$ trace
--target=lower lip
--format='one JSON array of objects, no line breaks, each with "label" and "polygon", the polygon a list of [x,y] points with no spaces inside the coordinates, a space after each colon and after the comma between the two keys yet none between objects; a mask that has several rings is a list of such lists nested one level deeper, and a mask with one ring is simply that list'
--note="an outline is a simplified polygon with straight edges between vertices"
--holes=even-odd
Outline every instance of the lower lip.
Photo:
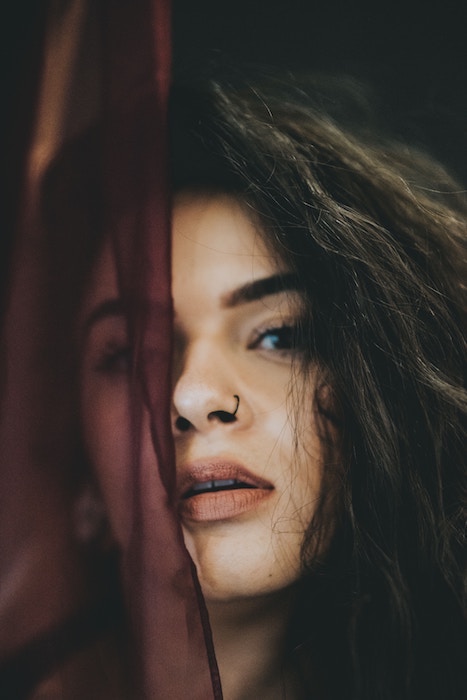
[{"label": "lower lip", "polygon": [[205,493],[182,500],[180,506],[180,514],[183,519],[199,522],[207,522],[228,520],[236,517],[256,508],[272,494],[272,489],[257,488],[251,489],[237,489]]}]

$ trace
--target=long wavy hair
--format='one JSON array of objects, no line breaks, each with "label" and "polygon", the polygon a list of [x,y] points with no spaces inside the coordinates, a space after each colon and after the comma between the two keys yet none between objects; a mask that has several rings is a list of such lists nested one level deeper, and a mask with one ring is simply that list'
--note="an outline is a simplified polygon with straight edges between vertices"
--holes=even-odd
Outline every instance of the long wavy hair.
[{"label": "long wavy hair", "polygon": [[[305,302],[300,338],[306,367],[313,363],[332,392],[332,401],[315,398],[319,411],[339,429],[340,465],[330,465],[318,509],[303,539],[303,571],[296,610],[291,619],[288,654],[302,678],[305,697],[369,700],[459,699],[466,690],[467,642],[465,619],[466,470],[465,465],[465,324],[466,197],[444,169],[429,156],[382,133],[363,98],[355,99],[346,85],[276,79],[262,78],[248,81],[192,81],[174,91],[171,105],[173,188],[197,187],[234,193],[260,222],[268,243],[297,275]],[[331,524],[326,503],[337,488],[338,498]],[[323,556],[321,544],[332,526],[332,543]]]}]

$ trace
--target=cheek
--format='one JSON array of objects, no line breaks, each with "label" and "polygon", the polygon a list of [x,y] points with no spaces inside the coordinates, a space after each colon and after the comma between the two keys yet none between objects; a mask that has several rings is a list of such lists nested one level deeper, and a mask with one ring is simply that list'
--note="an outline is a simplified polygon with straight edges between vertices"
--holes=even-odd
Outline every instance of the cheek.
[{"label": "cheek", "polygon": [[113,533],[119,544],[123,546],[127,543],[131,528],[131,439],[129,414],[125,391],[98,391],[90,389],[85,385],[82,397],[82,420],[85,449],[93,471],[97,478]]},{"label": "cheek", "polygon": [[280,459],[282,465],[287,468],[283,471],[284,487],[281,504],[291,518],[287,526],[293,531],[304,533],[312,520],[318,506],[322,492],[327,450],[321,438],[316,409],[314,382],[310,387],[292,389],[286,401],[287,407],[284,418],[285,425],[280,443],[282,453]]}]

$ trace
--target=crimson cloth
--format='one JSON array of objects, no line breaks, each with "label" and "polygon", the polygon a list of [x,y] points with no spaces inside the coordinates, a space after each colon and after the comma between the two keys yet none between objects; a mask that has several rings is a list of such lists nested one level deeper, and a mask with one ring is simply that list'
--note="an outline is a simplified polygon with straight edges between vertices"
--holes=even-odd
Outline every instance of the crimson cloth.
[{"label": "crimson cloth", "polygon": [[[2,330],[2,392],[0,438],[1,474],[0,650],[2,655],[0,695],[6,698],[29,698],[41,684],[61,698],[188,698],[206,700],[222,697],[207,615],[194,567],[186,551],[180,526],[171,506],[175,469],[169,417],[172,309],[171,305],[167,111],[170,76],[170,9],[168,0],[135,0],[132,4],[102,0],[97,6],[97,41],[100,66],[99,110],[103,180],[101,205],[103,234],[112,237],[118,265],[119,281],[136,355],[132,394],[134,439],[132,492],[127,495],[133,526],[130,545],[119,557],[119,585],[110,585],[107,566],[105,584],[83,572],[89,557],[74,544],[71,512],[80,473],[68,466],[76,461],[76,378],[66,374],[72,364],[64,354],[60,315],[63,304],[56,292],[59,279],[74,275],[59,258],[49,265],[47,235],[40,218],[40,186],[26,169],[22,182],[20,214],[11,253]],[[153,441],[158,469],[147,469],[138,455],[142,401],[150,408]],[[113,637],[120,638],[104,668],[100,671],[100,636]],[[128,677],[120,683],[121,667],[129,667]],[[120,607],[124,610],[125,623],[117,621]],[[82,679],[88,673],[88,688]]]}]

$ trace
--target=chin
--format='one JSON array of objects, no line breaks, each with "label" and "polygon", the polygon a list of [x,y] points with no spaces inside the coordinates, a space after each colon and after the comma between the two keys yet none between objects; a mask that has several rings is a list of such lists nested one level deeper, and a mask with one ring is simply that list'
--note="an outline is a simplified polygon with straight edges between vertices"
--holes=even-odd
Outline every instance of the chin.
[{"label": "chin", "polygon": [[[231,603],[256,600],[276,594],[289,588],[300,576],[300,545],[296,543],[287,557],[278,558],[274,556],[269,532],[269,545],[247,546],[248,538],[243,537],[223,538],[221,533],[206,533],[201,537],[188,531],[184,531],[186,546],[195,564],[204,598],[208,604]],[[254,534],[249,539],[254,542]]]}]

